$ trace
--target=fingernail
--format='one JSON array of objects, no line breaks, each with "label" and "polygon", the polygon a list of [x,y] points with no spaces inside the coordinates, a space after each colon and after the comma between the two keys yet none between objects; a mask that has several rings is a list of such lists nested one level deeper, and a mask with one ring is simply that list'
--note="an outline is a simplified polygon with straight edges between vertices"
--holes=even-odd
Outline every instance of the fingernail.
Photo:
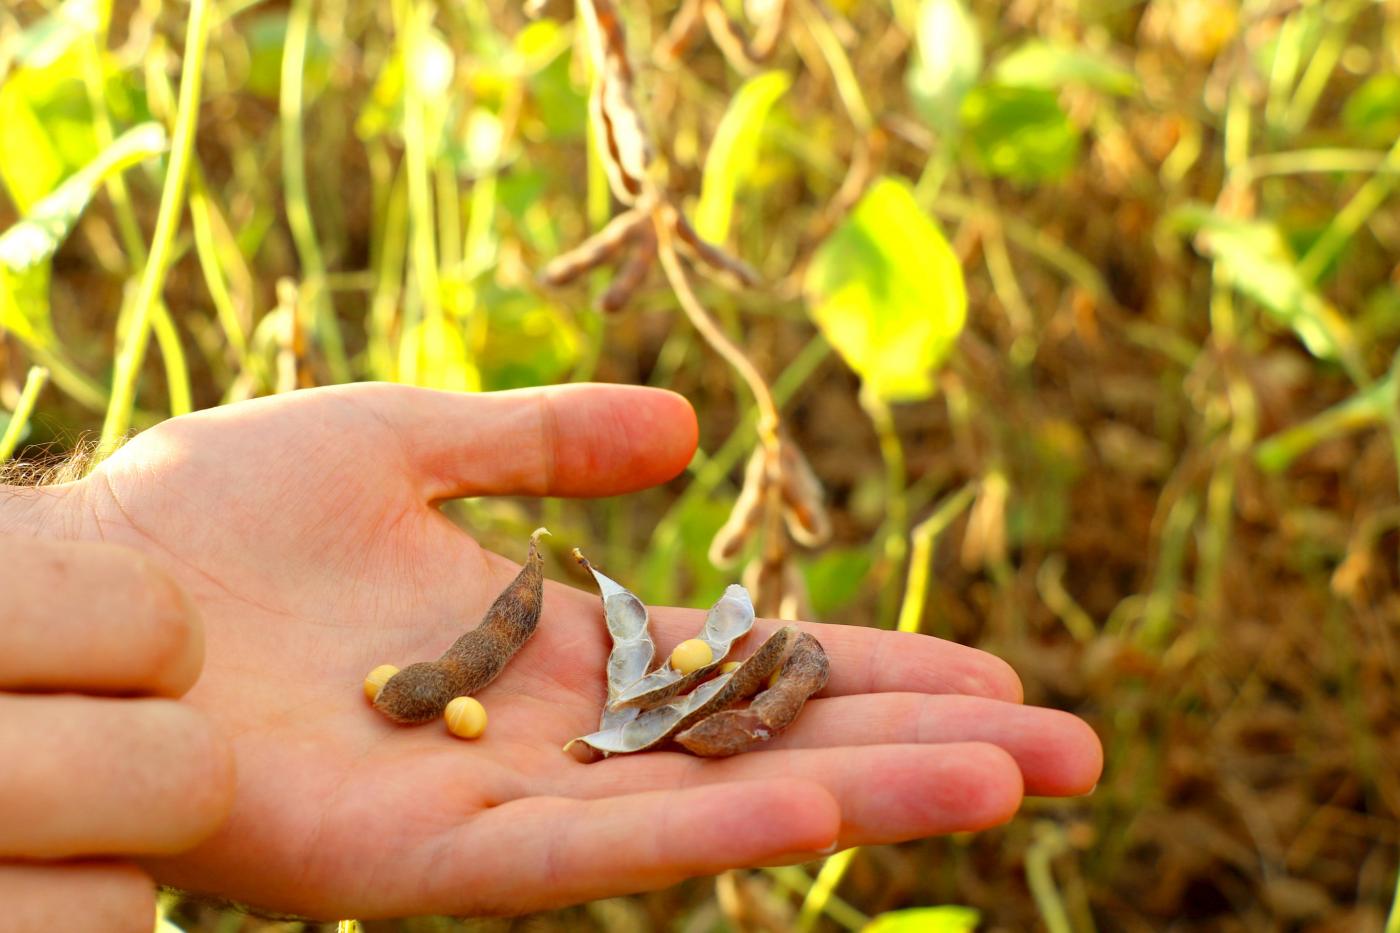
[{"label": "fingernail", "polygon": [[838,846],[834,843],[829,846],[819,850],[811,850],[788,853],[774,858],[764,863],[768,867],[796,865],[820,860],[834,853]]}]

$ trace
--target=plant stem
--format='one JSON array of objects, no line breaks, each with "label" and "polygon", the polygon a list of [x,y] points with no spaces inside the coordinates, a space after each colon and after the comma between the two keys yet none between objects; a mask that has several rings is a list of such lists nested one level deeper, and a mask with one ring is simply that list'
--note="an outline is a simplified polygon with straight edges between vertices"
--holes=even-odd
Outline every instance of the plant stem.
[{"label": "plant stem", "polygon": [[29,369],[19,400],[0,441],[0,464],[4,463],[12,456],[18,445],[21,436],[30,419],[39,394],[49,377],[49,370],[39,366],[34,366]]},{"label": "plant stem", "polygon": [[1037,839],[1028,848],[1025,854],[1025,869],[1027,881],[1048,933],[1073,933],[1064,904],[1054,879],[1051,862],[1054,856],[1065,850],[1066,844],[1061,830],[1052,823],[1042,823],[1037,826]]},{"label": "plant stem", "polygon": [[911,534],[912,549],[904,598],[898,620],[897,630],[903,632],[920,632],[930,576],[933,547],[937,539],[947,528],[974,500],[977,489],[976,482],[969,482],[939,502],[930,516],[916,526]]},{"label": "plant stem", "polygon": [[886,519],[884,524],[882,549],[886,565],[879,602],[877,623],[880,628],[888,628],[894,620],[899,584],[908,550],[908,509],[905,497],[906,469],[904,450],[893,421],[893,415],[887,403],[866,386],[860,392],[860,403],[870,419],[876,432],[885,469],[885,493]]},{"label": "plant stem", "polygon": [[1315,282],[1328,265],[1340,252],[1348,241],[1384,202],[1400,177],[1400,140],[1388,152],[1382,164],[1333,218],[1331,222],[1298,263],[1298,272],[1306,281]]},{"label": "plant stem", "polygon": [[1400,933],[1400,870],[1397,870],[1396,882],[1391,905],[1384,928],[1384,933]]},{"label": "plant stem", "polygon": [[796,923],[796,929],[801,933],[810,933],[820,916],[827,910],[829,902],[852,861],[859,849],[851,848],[828,857],[824,863],[803,902]]},{"label": "plant stem", "polygon": [[851,62],[839,38],[826,20],[821,11],[814,9],[810,3],[803,2],[801,6],[803,23],[820,50],[830,70],[839,97],[860,136],[865,136],[874,125],[874,121]]},{"label": "plant stem", "polygon": [[[165,368],[170,411],[172,417],[187,413],[193,408],[191,383],[186,359],[174,321],[163,301],[158,300],[153,310],[152,324]],[[107,103],[101,56],[101,52],[106,42],[105,26],[85,44],[83,59],[83,78],[88,101],[93,113],[93,127],[99,150],[105,150],[113,144],[115,136]],[[103,185],[113,205],[119,234],[131,265],[144,267],[148,258],[141,232],[122,172],[110,174]],[[102,16],[103,23],[108,22],[108,16]]]},{"label": "plant stem", "polygon": [[127,333],[122,341],[116,361],[112,392],[104,422],[97,457],[102,458],[112,453],[130,425],[140,368],[145,356],[152,316],[164,284],[183,207],[185,191],[193,156],[208,35],[209,0],[191,0],[185,52],[171,153],[149,256],[139,284]]},{"label": "plant stem", "polygon": [[[835,923],[853,932],[864,929],[870,922],[870,918],[841,898],[833,893],[828,896],[824,911]],[[765,873],[782,887],[805,897],[813,888],[814,883],[804,870],[797,866],[784,866],[764,869]]]},{"label": "plant stem", "polygon": [[339,327],[324,284],[326,269],[310,208],[305,168],[305,150],[302,120],[304,105],[304,80],[305,60],[311,20],[311,0],[293,0],[288,16],[282,62],[279,107],[282,149],[282,171],[288,224],[300,260],[313,315],[318,340],[333,382],[349,382],[351,376]]},{"label": "plant stem", "polygon": [[700,303],[693,290],[676,253],[672,235],[673,207],[663,204],[656,208],[654,214],[658,254],[667,278],[683,310],[701,336],[720,354],[748,385],[759,411],[757,430],[765,446],[776,446],[780,416],[770,388],[749,358],[721,329]]}]

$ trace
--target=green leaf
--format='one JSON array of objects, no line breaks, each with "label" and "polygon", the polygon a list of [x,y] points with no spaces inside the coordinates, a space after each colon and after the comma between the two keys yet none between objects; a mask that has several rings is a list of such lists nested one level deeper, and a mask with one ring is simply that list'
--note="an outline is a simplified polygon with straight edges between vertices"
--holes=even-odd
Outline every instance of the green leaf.
[{"label": "green leaf", "polygon": [[[270,101],[277,101],[280,95],[282,62],[286,40],[288,16],[286,12],[271,12],[251,18],[243,29],[249,57],[245,89]],[[308,34],[304,70],[304,96],[309,102],[319,95],[329,81],[333,51],[329,42],[313,27]]]},{"label": "green leaf", "polygon": [[147,123],[127,131],[92,162],[69,178],[32,208],[21,221],[0,235],[0,265],[12,272],[23,272],[50,258],[57,250],[91,200],[96,190],[106,179],[128,167],[158,155],[166,149],[168,142],[164,129],[159,124]]},{"label": "green leaf", "polygon": [[575,72],[573,55],[567,53],[568,46],[566,42],[562,51],[529,75],[528,86],[531,103],[524,117],[531,132],[553,141],[581,140],[586,136],[588,116],[587,94],[585,88],[575,84]]},{"label": "green leaf", "polygon": [[1371,143],[1388,146],[1400,135],[1400,75],[1384,73],[1375,75],[1362,84],[1347,100],[1341,114],[1342,123],[1350,132]]},{"label": "green leaf", "polygon": [[1166,219],[1169,229],[1198,234],[1196,242],[1199,251],[1213,259],[1234,288],[1254,301],[1275,320],[1292,329],[1312,354],[1323,359],[1337,359],[1353,342],[1348,324],[1324,298],[1303,279],[1285,238],[1276,226],[1267,222],[1222,216],[1205,205],[1191,205],[1178,209]]},{"label": "green leaf", "polygon": [[700,235],[713,242],[724,242],[728,237],[736,194],[749,180],[756,166],[763,126],[771,109],[791,85],[791,77],[782,71],[770,71],[748,80],[735,95],[720,122],[705,161],[701,192],[695,215],[695,226]]},{"label": "green leaf", "polygon": [[79,40],[97,33],[103,26],[102,13],[110,4],[101,5],[95,0],[67,0],[56,9],[39,20],[20,34],[14,48],[14,63],[26,68],[45,68],[53,64]]},{"label": "green leaf", "polygon": [[22,271],[13,271],[0,265],[0,331],[7,331],[29,346],[44,349],[54,349],[57,340],[52,328],[49,298],[50,264],[46,262]]},{"label": "green leaf", "polygon": [[862,929],[862,933],[973,933],[980,921],[980,913],[973,908],[957,906],[941,906],[928,908],[918,908],[888,912],[880,915]]},{"label": "green leaf", "polygon": [[962,100],[976,82],[983,65],[982,45],[976,23],[961,0],[923,0],[919,8],[916,37],[916,52],[906,76],[906,83],[917,109],[935,129],[944,132],[955,129]]},{"label": "green leaf", "polygon": [[702,497],[690,501],[679,513],[668,516],[667,521],[675,524],[678,533],[668,539],[660,535],[654,537],[632,578],[636,593],[647,605],[679,605],[711,599],[733,580],[729,573],[710,564],[707,555],[710,542],[726,521],[732,508],[732,502],[719,497]]},{"label": "green leaf", "polygon": [[502,288],[489,283],[482,283],[476,298],[478,311],[486,314],[486,332],[483,344],[477,354],[483,388],[493,390],[552,384],[564,378],[580,356],[580,342],[578,333],[571,320],[555,306],[524,290]]},{"label": "green leaf", "polygon": [[26,212],[62,180],[95,157],[98,152],[90,102],[81,76],[79,55],[69,53],[47,67],[18,69],[0,87],[0,177],[18,210]]},{"label": "green leaf", "polygon": [[1036,88],[984,85],[974,89],[963,101],[961,115],[976,161],[990,174],[1027,184],[1064,178],[1076,164],[1081,138],[1053,92]]},{"label": "green leaf", "polygon": [[804,578],[815,617],[826,619],[852,602],[860,592],[872,563],[868,548],[829,548],[803,564]]},{"label": "green leaf", "polygon": [[480,375],[468,352],[466,342],[461,331],[454,323],[440,316],[416,322],[405,329],[399,348],[399,371],[402,378],[406,374],[412,374],[411,380],[414,385],[447,391],[478,391],[480,387]]},{"label": "green leaf", "polygon": [[497,114],[486,108],[476,107],[469,112],[462,134],[460,147],[453,153],[458,156],[457,165],[460,170],[470,175],[480,175],[496,171],[502,163],[506,141],[504,124]]},{"label": "green leaf", "polygon": [[1132,71],[1105,59],[1101,54],[1085,49],[1036,39],[1024,43],[1001,60],[992,72],[995,82],[1003,86],[1057,90],[1067,85],[1084,85],[1109,94],[1128,96],[1135,94],[1139,88],[1139,81]]},{"label": "green leaf", "polygon": [[[430,127],[439,125],[452,99],[448,92],[456,65],[453,50],[438,30],[428,28],[409,49],[409,37],[404,37],[381,69],[367,101],[356,120],[356,134],[366,140],[389,133],[402,134],[405,97],[410,92],[420,96],[425,106],[425,124]],[[433,138],[431,157],[435,158],[442,140]]]},{"label": "green leaf", "polygon": [[814,254],[804,283],[812,316],[830,342],[877,396],[891,402],[927,399],[935,390],[934,375],[961,331],[966,317],[966,292],[959,262],[939,228],[919,207],[907,185],[888,177],[877,180],[845,221]]}]

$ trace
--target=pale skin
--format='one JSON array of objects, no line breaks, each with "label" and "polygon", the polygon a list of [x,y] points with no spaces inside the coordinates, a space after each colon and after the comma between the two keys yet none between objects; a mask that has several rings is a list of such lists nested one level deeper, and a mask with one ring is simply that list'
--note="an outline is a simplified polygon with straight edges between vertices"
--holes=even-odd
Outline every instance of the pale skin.
[{"label": "pale skin", "polygon": [[[37,490],[0,489],[0,761],[26,763],[0,769],[0,902],[34,929],[150,930],[151,879],[276,911],[320,918],[523,912],[656,887],[734,867],[804,861],[836,848],[993,827],[1013,817],[1024,796],[1086,794],[1101,773],[1101,747],[1089,727],[1066,713],[1022,705],[1017,675],[995,656],[929,637],[804,623],[831,655],[831,682],[771,748],[719,761],[668,751],[579,764],[560,746],[595,727],[605,690],[601,674],[609,647],[596,594],[547,581],[539,630],[479,698],[491,717],[485,736],[466,744],[436,725],[397,727],[368,706],[360,685],[372,667],[437,657],[515,575],[519,564],[483,549],[434,505],[458,496],[612,496],[662,483],[682,471],[696,444],[695,416],[683,398],[654,389],[587,385],[467,397],[381,384],[294,392],[173,420],[140,434],[84,481]],[[660,609],[651,614],[661,657],[698,629],[704,610]],[[625,584],[629,567],[600,567]],[[758,640],[777,624],[760,621]]]}]

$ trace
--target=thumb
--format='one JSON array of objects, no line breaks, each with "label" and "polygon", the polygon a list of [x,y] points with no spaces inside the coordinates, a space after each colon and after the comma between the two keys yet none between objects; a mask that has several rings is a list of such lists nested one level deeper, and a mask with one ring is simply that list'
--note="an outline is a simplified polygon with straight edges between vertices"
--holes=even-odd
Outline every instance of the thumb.
[{"label": "thumb", "polygon": [[398,433],[413,477],[428,500],[487,495],[519,495],[573,497],[606,496],[648,488],[674,478],[688,465],[697,444],[696,414],[684,397],[662,389],[604,384],[580,384],[476,394],[453,393],[381,383],[356,388],[362,399]]}]

